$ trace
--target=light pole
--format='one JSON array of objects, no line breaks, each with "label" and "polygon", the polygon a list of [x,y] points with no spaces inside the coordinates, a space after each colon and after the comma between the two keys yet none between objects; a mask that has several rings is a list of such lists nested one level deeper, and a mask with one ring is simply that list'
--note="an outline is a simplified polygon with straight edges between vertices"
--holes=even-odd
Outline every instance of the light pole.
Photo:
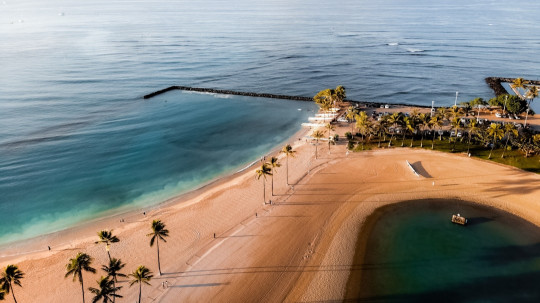
[{"label": "light pole", "polygon": [[431,113],[430,117],[433,117],[434,111],[435,111],[434,106],[434,102],[436,101],[432,101]]},{"label": "light pole", "polygon": [[454,106],[457,106],[457,102],[458,94],[460,92],[456,92],[456,95],[455,102]]}]

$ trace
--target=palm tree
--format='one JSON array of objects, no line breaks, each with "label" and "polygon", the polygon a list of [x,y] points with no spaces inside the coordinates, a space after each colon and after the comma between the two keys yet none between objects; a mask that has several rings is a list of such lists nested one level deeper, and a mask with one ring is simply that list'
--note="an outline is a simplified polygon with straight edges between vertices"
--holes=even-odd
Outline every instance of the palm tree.
[{"label": "palm tree", "polygon": [[470,152],[470,145],[473,134],[474,135],[478,132],[479,128],[478,126],[478,122],[476,119],[472,119],[469,124],[468,129],[468,136],[467,153],[469,156]]},{"label": "palm tree", "polygon": [[374,123],[372,127],[374,133],[377,134],[378,138],[378,148],[380,148],[381,144],[381,137],[382,137],[381,133],[384,132],[384,127],[382,123],[381,124],[382,119],[381,121]]},{"label": "palm tree", "polygon": [[22,287],[20,279],[24,278],[24,273],[15,265],[10,264],[3,270],[1,274],[0,283],[2,291],[8,294],[11,292],[15,303],[17,302],[14,293],[13,284],[17,285],[20,287]]},{"label": "palm tree", "polygon": [[526,94],[526,96],[528,100],[526,114],[526,116],[524,124],[525,128],[527,126],[527,122],[528,116],[530,109],[530,103],[539,95],[538,88],[539,87],[535,86],[531,85],[532,86],[528,86],[528,90]]},{"label": "palm tree", "polygon": [[336,88],[334,91],[334,98],[335,100],[338,104],[342,102],[346,97],[346,90],[344,86],[340,85],[336,87]]},{"label": "palm tree", "polygon": [[[103,265],[101,269],[107,273],[107,277],[111,279],[113,283],[113,287],[117,287],[114,285],[118,282],[117,277],[126,277],[126,275],[122,273],[120,273],[120,269],[121,271],[125,265],[126,264],[122,263],[120,259],[112,258],[109,262],[109,266]],[[115,301],[115,297],[113,295],[113,302]]]},{"label": "palm tree", "polygon": [[332,131],[336,128],[330,123],[329,123],[324,127],[327,128],[328,132],[328,137],[329,137],[328,142],[329,154],[330,152],[330,146],[332,142],[331,130]]},{"label": "palm tree", "polygon": [[275,168],[279,167],[282,165],[278,162],[278,158],[274,157],[271,157],[271,159],[269,163],[271,170],[271,192],[272,196],[274,195],[273,192],[273,176]]},{"label": "palm tree", "polygon": [[388,147],[391,147],[392,140],[395,134],[395,128],[402,123],[403,119],[403,114],[400,112],[396,112],[391,115],[390,115],[388,119],[388,123],[394,126],[394,129],[391,136]]},{"label": "palm tree", "polygon": [[334,97],[335,95],[334,90],[330,89],[326,89],[321,91],[314,96],[314,100],[317,105],[319,105],[320,109],[324,112],[328,111],[332,106],[334,101]]},{"label": "palm tree", "polygon": [[[455,130],[455,135],[456,135],[452,149],[452,151],[454,151],[456,143],[457,143],[457,134],[461,126],[460,119],[459,117],[453,117],[451,121],[451,129],[454,130]],[[450,138],[451,140],[451,135]]]},{"label": "palm tree", "polygon": [[430,127],[430,115],[424,113],[420,113],[418,117],[419,119],[419,123],[422,128],[421,137],[421,149],[423,146],[423,141],[426,129]]},{"label": "palm tree", "polygon": [[259,180],[261,177],[262,175],[263,179],[263,204],[266,204],[265,194],[265,190],[266,176],[269,175],[271,176],[272,174],[272,169],[269,164],[269,163],[266,162],[261,165],[260,169],[256,170],[257,179]]},{"label": "palm tree", "polygon": [[527,84],[527,81],[522,78],[515,78],[512,84],[510,84],[511,89],[514,91],[519,98],[523,100],[524,98],[523,94],[521,93],[519,89],[525,89],[525,84]]},{"label": "palm tree", "polygon": [[317,152],[317,148],[319,143],[319,139],[323,138],[324,137],[324,133],[322,131],[318,130],[316,130],[312,135],[316,140],[316,148],[315,152],[316,160],[318,157]]},{"label": "palm tree", "polygon": [[106,244],[105,245],[109,260],[111,260],[111,257],[109,249],[110,249],[110,244],[119,242],[119,240],[116,236],[112,235],[112,230],[108,231],[106,230],[102,230],[97,233],[100,241],[96,241],[95,244],[102,243]]},{"label": "palm tree", "polygon": [[152,272],[147,268],[143,265],[141,265],[132,273],[128,275],[134,278],[130,281],[130,287],[135,283],[139,284],[139,298],[138,303],[141,303],[142,285],[143,283],[148,285],[152,285],[148,282],[153,278]]},{"label": "palm tree", "polygon": [[87,288],[96,296],[92,299],[92,303],[97,303],[100,299],[104,303],[113,302],[116,297],[123,297],[115,293],[123,287],[115,287],[114,281],[102,276],[97,282],[99,287],[100,288],[95,288],[91,287]]},{"label": "palm tree", "polygon": [[84,295],[84,286],[82,272],[85,271],[93,273],[97,271],[91,267],[92,259],[89,255],[85,254],[86,253],[79,252],[75,258],[70,259],[68,264],[66,265],[67,273],[65,274],[65,278],[73,274],[73,281],[78,279],[81,285],[82,295],[83,299],[83,303],[85,302]]},{"label": "palm tree", "polygon": [[488,159],[491,159],[492,152],[495,146],[498,139],[501,139],[504,133],[502,128],[500,124],[492,123],[488,129],[488,136],[492,138],[493,138],[492,146]]},{"label": "palm tree", "polygon": [[286,179],[287,185],[289,185],[288,178],[288,160],[289,156],[294,157],[295,157],[295,155],[296,151],[293,151],[292,147],[289,143],[282,148],[281,153],[284,153],[286,156],[286,170],[287,174],[286,175]]},{"label": "palm tree", "polygon": [[357,115],[356,116],[356,126],[361,134],[362,136],[362,150],[364,150],[364,146],[365,136],[370,132],[372,128],[371,125],[371,121],[370,121],[368,116],[367,115],[364,111],[362,111]]},{"label": "palm tree", "polygon": [[[439,114],[437,114],[432,117],[431,116],[430,124],[431,124],[433,128],[438,127],[441,131],[444,124],[442,116]],[[436,135],[436,131],[434,130],[433,132],[432,145],[431,149],[434,149],[434,140]],[[441,134],[440,137],[442,136]]]},{"label": "palm tree", "polygon": [[504,135],[507,136],[507,137],[501,158],[504,158],[505,151],[506,151],[509,140],[512,135],[517,136],[518,136],[518,131],[515,125],[511,123],[508,123],[504,125]]},{"label": "palm tree", "polygon": [[151,237],[150,243],[150,247],[152,247],[155,241],[157,247],[158,267],[159,274],[161,275],[160,263],[159,244],[159,239],[166,243],[165,237],[169,237],[169,231],[165,228],[165,224],[159,220],[153,220],[153,221],[151,226],[152,232],[146,235]]},{"label": "palm tree", "polygon": [[354,129],[354,123],[352,123],[352,122],[357,114],[357,110],[352,106],[349,106],[346,112],[346,117],[349,121],[351,124],[351,134],[353,133]]}]

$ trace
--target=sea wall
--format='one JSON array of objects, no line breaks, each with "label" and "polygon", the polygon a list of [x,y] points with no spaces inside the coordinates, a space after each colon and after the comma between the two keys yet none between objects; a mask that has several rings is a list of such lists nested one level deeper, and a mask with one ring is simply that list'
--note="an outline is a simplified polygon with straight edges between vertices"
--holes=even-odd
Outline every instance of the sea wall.
[{"label": "sea wall", "polygon": [[[512,83],[513,83],[516,78],[491,77],[487,77],[489,78],[485,78],[485,81],[490,87],[494,92],[496,96],[507,94],[508,94],[507,90],[501,85],[501,82]],[[523,79],[529,83],[530,84],[536,85],[540,85],[540,81],[534,80],[529,80]]]},{"label": "sea wall", "polygon": [[[301,101],[313,102],[315,100],[311,97],[284,95],[264,93],[248,92],[234,91],[230,90],[226,90],[207,88],[203,88],[184,86],[171,86],[164,89],[159,90],[143,96],[144,99],[149,99],[158,95],[174,90],[192,91],[196,92],[209,93],[231,95],[236,95],[243,96],[264,98],[279,99]],[[343,101],[361,104],[370,107],[379,107],[385,103],[374,102],[364,101],[359,101],[347,99]],[[392,105],[410,106],[411,104],[392,103]],[[432,106],[415,105],[414,106],[427,108]]]}]

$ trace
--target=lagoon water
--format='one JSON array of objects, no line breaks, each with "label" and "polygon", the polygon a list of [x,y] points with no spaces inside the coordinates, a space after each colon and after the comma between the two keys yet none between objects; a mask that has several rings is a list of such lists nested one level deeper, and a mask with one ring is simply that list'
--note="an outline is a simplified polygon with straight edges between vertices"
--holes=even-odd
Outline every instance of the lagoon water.
[{"label": "lagoon water", "polygon": [[452,105],[457,90],[461,101],[480,96],[488,98],[493,96],[483,79],[488,76],[538,78],[540,36],[539,1],[525,0],[516,5],[490,0],[424,1],[410,0],[354,1],[227,1],[131,1],[3,0],[0,7],[0,244],[64,228],[119,208],[131,208],[154,203],[230,172],[260,156],[298,130],[312,105],[287,101],[255,100],[237,97],[173,93],[147,101],[140,99],[143,95],[170,85],[184,85],[291,95],[311,96],[323,88],[344,85],[351,99],[359,100],[421,104]]},{"label": "lagoon water", "polygon": [[[498,210],[461,201],[442,201],[424,200],[389,206],[382,209],[369,237],[365,259],[360,261],[366,270],[362,277],[360,302],[537,302],[540,297],[540,291],[537,286],[540,276],[540,229],[524,220]],[[450,218],[456,211],[469,218],[469,224],[465,227],[451,223]]]}]

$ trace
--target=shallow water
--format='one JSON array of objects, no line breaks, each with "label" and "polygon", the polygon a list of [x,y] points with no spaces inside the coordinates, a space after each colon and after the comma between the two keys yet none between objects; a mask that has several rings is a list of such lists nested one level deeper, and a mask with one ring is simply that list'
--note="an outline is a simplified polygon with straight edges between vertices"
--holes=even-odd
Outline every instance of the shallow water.
[{"label": "shallow water", "polygon": [[[537,302],[540,297],[540,229],[529,223],[512,215],[490,208],[458,201],[443,201],[434,204],[433,201],[407,202],[401,205],[387,207],[374,225],[367,244],[367,253],[361,267],[367,269],[362,277],[360,302]],[[450,216],[457,212],[468,218],[470,223],[465,227],[451,223]]]},{"label": "shallow water", "polygon": [[313,103],[304,102],[206,94],[186,93],[175,91],[160,96],[148,101],[136,101],[120,113],[104,115],[46,130],[47,140],[38,139],[7,143],[2,146],[3,156],[0,162],[0,223],[0,244],[11,241],[53,231],[106,214],[152,205],[194,188],[217,177],[237,170],[258,158],[291,136],[300,129],[299,123],[314,113],[315,107]]}]

